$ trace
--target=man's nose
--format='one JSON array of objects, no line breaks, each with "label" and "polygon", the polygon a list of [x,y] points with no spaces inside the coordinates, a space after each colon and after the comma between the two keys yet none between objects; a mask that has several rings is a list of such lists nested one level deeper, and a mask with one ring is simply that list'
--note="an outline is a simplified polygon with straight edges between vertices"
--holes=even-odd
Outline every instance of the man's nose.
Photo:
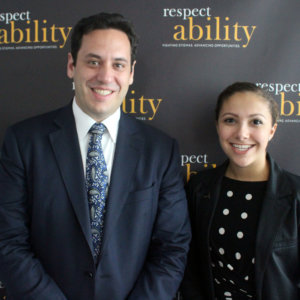
[{"label": "man's nose", "polygon": [[113,71],[112,67],[108,64],[102,64],[99,68],[97,72],[97,79],[99,82],[106,83],[111,82],[113,77]]}]

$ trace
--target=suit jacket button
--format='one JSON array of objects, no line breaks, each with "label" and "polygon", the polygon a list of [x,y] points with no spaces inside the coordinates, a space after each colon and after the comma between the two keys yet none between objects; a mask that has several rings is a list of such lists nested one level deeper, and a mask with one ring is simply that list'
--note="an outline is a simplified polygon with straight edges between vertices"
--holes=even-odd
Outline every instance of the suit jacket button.
[{"label": "suit jacket button", "polygon": [[94,278],[92,277],[94,276],[92,272],[87,272],[87,274],[90,278]]}]

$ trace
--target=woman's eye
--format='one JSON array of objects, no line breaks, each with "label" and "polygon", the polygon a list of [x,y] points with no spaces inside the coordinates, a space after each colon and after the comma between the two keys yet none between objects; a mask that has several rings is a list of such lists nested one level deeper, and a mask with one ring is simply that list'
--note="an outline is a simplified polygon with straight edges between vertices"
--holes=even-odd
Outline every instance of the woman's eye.
[{"label": "woman's eye", "polygon": [[254,125],[262,125],[263,123],[261,120],[257,119],[256,119],[252,121]]},{"label": "woman's eye", "polygon": [[230,124],[234,123],[236,121],[232,118],[227,118],[223,120],[225,121],[223,122]]}]

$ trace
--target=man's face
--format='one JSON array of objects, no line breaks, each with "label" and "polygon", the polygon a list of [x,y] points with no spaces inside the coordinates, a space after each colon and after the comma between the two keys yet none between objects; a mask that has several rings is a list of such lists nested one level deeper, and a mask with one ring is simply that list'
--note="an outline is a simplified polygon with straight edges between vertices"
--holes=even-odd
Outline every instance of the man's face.
[{"label": "man's face", "polygon": [[75,66],[72,54],[68,53],[67,75],[74,80],[76,102],[80,108],[97,122],[101,122],[115,112],[121,104],[125,97],[129,86],[133,83],[134,69],[135,62],[131,65],[131,49],[130,42],[126,34],[120,30],[112,29],[103,29],[99,30],[95,30],[83,36],[81,46],[78,52]]}]

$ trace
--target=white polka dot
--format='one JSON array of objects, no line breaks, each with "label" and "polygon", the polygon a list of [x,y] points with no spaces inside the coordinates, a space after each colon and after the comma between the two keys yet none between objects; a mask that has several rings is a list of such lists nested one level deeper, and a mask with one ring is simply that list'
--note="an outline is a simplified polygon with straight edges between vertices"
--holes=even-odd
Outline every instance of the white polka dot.
[{"label": "white polka dot", "polygon": [[220,235],[224,235],[225,233],[225,229],[223,228],[219,228],[219,233]]},{"label": "white polka dot", "polygon": [[241,254],[238,252],[235,253],[235,258],[238,260],[242,259],[241,258]]},{"label": "white polka dot", "polygon": [[215,264],[213,263],[210,264],[212,265],[210,266],[215,267]]},{"label": "white polka dot", "polygon": [[221,284],[220,283],[218,280],[218,279],[215,278],[214,280],[217,284]]},{"label": "white polka dot", "polygon": [[221,255],[224,255],[225,251],[222,247],[221,249],[220,247],[219,252]]},{"label": "white polka dot", "polygon": [[252,195],[250,194],[246,194],[245,199],[247,200],[251,200],[252,199]]},{"label": "white polka dot", "polygon": [[230,211],[228,210],[230,209],[224,209],[223,211],[223,215],[228,215]]},{"label": "white polka dot", "polygon": [[222,278],[222,279],[225,283],[227,281],[226,278]]},{"label": "white polka dot", "polygon": [[232,296],[232,294],[231,293],[226,291],[225,293],[224,291],[224,295],[227,296]]},{"label": "white polka dot", "polygon": [[230,283],[234,285],[236,283],[232,280],[230,280]]},{"label": "white polka dot", "polygon": [[252,261],[253,264],[255,264],[255,258],[253,258]]},{"label": "white polka dot", "polygon": [[232,191],[228,191],[227,194],[228,197],[232,197],[233,196],[233,192]]},{"label": "white polka dot", "polygon": [[246,293],[248,292],[242,289],[240,289],[241,292]]},{"label": "white polka dot", "polygon": [[219,266],[222,267],[224,266],[223,262],[219,261],[218,262]]},{"label": "white polka dot", "polygon": [[225,297],[225,300],[234,300],[230,297]]},{"label": "white polka dot", "polygon": [[250,280],[249,279],[249,276],[247,276],[243,279],[246,281]]},{"label": "white polka dot", "polygon": [[227,268],[231,270],[231,271],[234,270],[233,266],[229,264],[227,264]]},{"label": "white polka dot", "polygon": [[248,215],[246,212],[243,212],[241,215],[242,220],[243,219],[247,219]]},{"label": "white polka dot", "polygon": [[242,239],[244,235],[243,232],[239,231],[237,234],[237,237],[240,239]]}]

